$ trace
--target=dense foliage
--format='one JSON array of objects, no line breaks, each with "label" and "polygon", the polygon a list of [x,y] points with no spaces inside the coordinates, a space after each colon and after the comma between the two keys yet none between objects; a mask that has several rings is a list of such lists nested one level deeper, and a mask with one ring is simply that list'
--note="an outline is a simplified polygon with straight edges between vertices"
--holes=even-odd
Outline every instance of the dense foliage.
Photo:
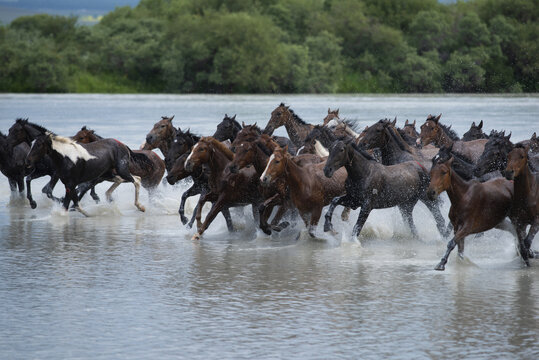
[{"label": "dense foliage", "polygon": [[109,13],[95,26],[78,26],[76,18],[45,15],[21,17],[6,26],[0,26],[0,92],[102,92],[243,93],[422,92],[537,92],[539,88],[538,0],[478,0],[447,5],[433,0],[143,0],[135,8],[121,7]]}]

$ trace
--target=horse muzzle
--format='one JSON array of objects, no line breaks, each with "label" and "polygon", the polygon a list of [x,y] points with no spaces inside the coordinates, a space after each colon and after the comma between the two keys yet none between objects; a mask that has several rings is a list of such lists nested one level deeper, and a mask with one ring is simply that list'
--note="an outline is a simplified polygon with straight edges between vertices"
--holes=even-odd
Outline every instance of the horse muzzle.
[{"label": "horse muzzle", "polygon": [[427,196],[429,200],[434,200],[437,196],[438,195],[436,191],[434,189],[430,188],[427,191]]},{"label": "horse muzzle", "polygon": [[514,180],[514,170],[507,170],[503,171],[503,174],[506,179],[512,181],[510,180]]},{"label": "horse muzzle", "polygon": [[167,182],[171,185],[174,185],[176,182],[177,181],[176,176],[172,175],[168,175],[166,178]]},{"label": "horse muzzle", "polygon": [[332,177],[334,173],[334,169],[331,167],[329,168],[325,167],[323,171],[324,171],[324,175],[328,178],[331,178]]},{"label": "horse muzzle", "polygon": [[261,183],[263,186],[267,186],[269,185],[271,181],[271,177],[268,175],[266,175],[260,178]]}]

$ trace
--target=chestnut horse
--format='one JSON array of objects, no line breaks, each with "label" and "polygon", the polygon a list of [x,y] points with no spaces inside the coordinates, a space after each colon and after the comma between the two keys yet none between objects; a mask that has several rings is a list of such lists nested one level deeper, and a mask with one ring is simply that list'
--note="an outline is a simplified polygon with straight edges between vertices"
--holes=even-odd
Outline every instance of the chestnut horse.
[{"label": "chestnut horse", "polygon": [[438,122],[442,114],[435,116],[429,115],[426,121],[420,128],[421,129],[420,136],[417,143],[425,146],[431,143],[438,147],[443,147],[441,146],[449,147],[453,144],[452,151],[472,160],[473,163],[477,163],[484,149],[487,139],[480,139],[469,141],[462,141],[452,138],[449,128],[445,128]]},{"label": "chestnut horse", "polygon": [[[165,163],[157,154],[150,150],[132,150],[134,155],[130,159],[129,168],[130,174],[141,177],[141,185],[148,190],[151,194],[160,183],[165,171]],[[102,139],[104,138],[96,134],[94,130],[88,129],[84,126],[71,138],[81,144],[88,144]]]},{"label": "chestnut horse", "polygon": [[[238,206],[252,205],[253,214],[256,222],[258,215],[258,207],[262,203],[263,199],[258,188],[260,184],[256,172],[253,168],[248,168],[242,169],[236,173],[231,173],[225,170],[234,155],[224,144],[211,137],[202,137],[200,140],[193,148],[185,163],[185,169],[190,171],[207,164],[210,170],[209,185],[210,191],[200,197],[196,214],[197,226],[197,232],[193,235],[193,239],[199,239],[214,219],[218,213],[225,209]],[[202,206],[208,201],[214,202],[203,223],[201,221]]]},{"label": "chestnut horse", "polygon": [[345,190],[344,184],[347,176],[345,169],[341,169],[336,172],[335,176],[330,179],[325,177],[323,171],[325,162],[300,166],[295,162],[292,156],[288,153],[286,148],[277,147],[271,156],[264,171],[260,177],[263,186],[268,186],[273,182],[284,178],[290,189],[290,196],[295,206],[298,210],[306,226],[311,237],[315,237],[314,232],[319,221],[323,207],[329,204],[333,198],[344,194]]},{"label": "chestnut horse", "polygon": [[505,219],[509,215],[513,196],[513,183],[503,178],[496,178],[483,183],[474,180],[466,181],[459,176],[452,168],[452,158],[447,161],[436,164],[430,171],[430,184],[428,190],[429,197],[433,198],[446,191],[451,202],[449,217],[454,229],[454,235],[447,245],[447,250],[435,270],[444,270],[450,254],[454,247],[458,245],[458,254],[462,259],[464,250],[464,240],[466,236],[486,231],[495,227],[508,230]]},{"label": "chestnut horse", "polygon": [[[519,241],[520,252],[527,266],[529,266],[528,257],[534,258],[535,254],[530,248],[533,240],[539,229],[539,173],[532,173],[528,165],[528,154],[529,148],[518,144],[508,155],[507,160],[507,166],[504,172],[507,179],[514,181],[514,194],[512,206],[509,217],[515,227]],[[528,233],[526,236],[526,229],[527,225],[531,225]]]}]

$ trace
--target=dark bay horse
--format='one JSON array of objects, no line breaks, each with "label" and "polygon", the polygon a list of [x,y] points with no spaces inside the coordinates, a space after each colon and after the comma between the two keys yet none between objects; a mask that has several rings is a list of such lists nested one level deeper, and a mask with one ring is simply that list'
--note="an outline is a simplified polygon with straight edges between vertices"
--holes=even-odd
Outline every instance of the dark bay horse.
[{"label": "dark bay horse", "polygon": [[474,170],[474,176],[480,177],[488,173],[497,172],[501,177],[501,172],[506,168],[507,162],[507,156],[514,146],[510,140],[511,134],[505,137],[505,131],[499,132],[493,130],[486,142],[483,152],[477,161]]},{"label": "dark bay horse", "polygon": [[[202,137],[200,140],[193,148],[185,163],[185,170],[192,171],[198,167],[207,164],[210,170],[210,176],[208,180],[210,191],[200,197],[198,207],[196,214],[197,226],[197,232],[193,235],[193,239],[199,239],[214,219],[218,213],[231,207],[252,205],[253,214],[256,222],[258,219],[258,209],[263,200],[259,190],[259,182],[256,172],[252,167],[239,170],[236,174],[225,170],[233,158],[234,154],[229,150],[227,146],[212,137]],[[201,222],[202,213],[202,207],[206,201],[211,201],[213,204],[203,223]]]},{"label": "dark bay horse", "polygon": [[474,173],[476,166],[471,160],[466,158],[460,154],[452,152],[452,145],[449,147],[442,146],[439,151],[432,159],[432,167],[439,163],[444,163],[453,158],[452,164],[452,168],[459,176],[465,180],[476,180],[482,182],[501,176],[501,172],[496,172],[486,173],[478,177],[475,176]]},{"label": "dark bay horse", "polygon": [[416,120],[412,123],[407,120],[406,119],[404,127],[402,129],[398,129],[400,134],[403,138],[409,145],[414,146],[417,142],[418,137],[419,139],[419,134],[416,129]]},{"label": "dark bay horse", "polygon": [[324,126],[328,126],[328,122],[329,123],[333,120],[340,120],[339,113],[339,109],[333,110],[332,111],[329,107],[328,109],[328,113],[324,119],[322,125]]},{"label": "dark bay horse", "polygon": [[418,200],[423,196],[428,185],[428,174],[424,167],[414,161],[405,162],[395,165],[386,166],[375,161],[372,157],[353,142],[336,141],[330,148],[330,154],[324,168],[325,177],[332,177],[337,170],[345,167],[348,174],[346,181],[346,194],[333,198],[325,217],[324,231],[330,231],[334,229],[331,223],[332,213],[337,205],[347,206],[354,209],[361,207],[360,213],[352,233],[352,237],[358,236],[370,213],[374,209],[381,209],[397,206],[412,232],[413,236],[417,238],[417,233],[412,216],[413,209]]},{"label": "dark bay horse", "polygon": [[[152,194],[159,184],[160,183],[165,171],[165,163],[157,154],[150,150],[132,150],[133,154],[130,159],[129,170],[132,175],[139,176],[141,180],[141,185]],[[85,125],[71,138],[81,144],[86,144],[101,140],[104,138],[96,134],[94,130],[88,129]]]},{"label": "dark bay horse", "polygon": [[[520,252],[527,266],[529,265],[528,257],[536,257],[534,252],[530,248],[533,240],[539,229],[539,173],[531,173],[528,163],[528,156],[529,148],[518,144],[508,155],[507,164],[506,168],[504,172],[507,179],[514,181],[514,193],[512,205],[509,217],[515,227],[519,241]],[[527,225],[531,225],[528,234],[526,234],[526,229]]]},{"label": "dark bay horse", "polygon": [[24,178],[28,174],[28,170],[25,165],[25,159],[30,149],[27,143],[23,143],[13,146],[9,144],[7,136],[0,132],[0,170],[8,179],[11,191],[14,192],[18,190],[21,195],[25,191]]},{"label": "dark bay horse", "polygon": [[337,171],[334,177],[330,179],[324,176],[323,169],[326,162],[306,164],[300,167],[286,149],[276,148],[268,161],[266,168],[260,177],[263,186],[268,186],[274,181],[279,181],[282,177],[286,182],[290,189],[290,197],[298,211],[306,226],[311,237],[315,237],[314,233],[322,212],[323,207],[329,204],[332,199],[337,196],[341,196],[345,190],[344,185],[347,175],[344,169]]},{"label": "dark bay horse", "polygon": [[279,106],[272,111],[270,119],[264,130],[264,134],[272,135],[275,130],[284,125],[290,139],[297,148],[301,147],[304,143],[306,136],[313,130],[313,125],[309,124],[304,121],[287,106],[283,102]]},{"label": "dark bay horse", "polygon": [[480,139],[487,139],[490,137],[482,131],[483,124],[483,120],[482,119],[478,125],[477,126],[475,122],[476,121],[472,122],[470,129],[466,132],[463,135],[461,140],[464,141],[468,141]]},{"label": "dark bay horse", "polygon": [[483,183],[476,181],[464,181],[452,168],[453,158],[443,163],[438,163],[431,169],[430,176],[431,180],[428,191],[429,196],[433,198],[446,191],[451,202],[449,217],[454,229],[454,235],[447,245],[447,250],[435,270],[444,270],[450,253],[458,245],[459,256],[463,258],[464,240],[466,236],[486,231],[495,227],[508,230],[504,219],[509,215],[513,196],[513,184],[504,178],[496,178]]},{"label": "dark bay horse", "polygon": [[129,163],[132,152],[127,146],[113,139],[106,139],[87,144],[79,144],[71,139],[60,136],[47,132],[35,140],[26,159],[26,164],[31,166],[48,154],[56,167],[57,173],[66,188],[66,192],[63,202],[63,206],[67,210],[72,200],[75,209],[88,216],[79,206],[79,199],[76,189],[77,185],[88,182],[93,185],[105,179],[117,182],[132,182],[135,186],[135,205],[141,211],[145,211],[144,207],[138,202],[140,182],[140,178],[129,173]]},{"label": "dark bay horse", "polygon": [[229,117],[226,113],[225,116],[221,122],[217,125],[217,129],[213,135],[214,138],[221,142],[227,140],[233,142],[237,135],[242,129],[242,127],[236,120],[236,115]]},{"label": "dark bay horse", "polygon": [[447,127],[443,126],[439,121],[441,114],[437,116],[428,115],[426,122],[420,127],[420,136],[418,140],[418,144],[425,146],[431,143],[438,147],[444,146],[447,147],[453,145],[452,151],[462,155],[476,163],[483,152],[487,139],[480,139],[469,141],[463,141],[459,140],[455,133]]},{"label": "dark bay horse", "polygon": [[[37,205],[32,196],[31,187],[31,181],[44,176],[50,176],[50,181],[43,187],[42,191],[49,198],[56,201],[60,201],[62,200],[53,196],[53,190],[59,179],[56,173],[55,168],[49,156],[47,155],[30,170],[25,168],[25,171],[29,171],[29,175],[26,178],[26,183],[27,197],[33,210]],[[15,148],[19,146],[23,146],[29,150],[32,143],[37,137],[42,135],[47,130],[39,125],[29,122],[28,119],[22,119],[18,118],[9,130],[9,134],[7,137],[7,148]]]},{"label": "dark bay horse", "polygon": [[145,143],[141,146],[140,150],[152,150],[156,148],[160,149],[164,157],[166,157],[168,153],[171,144],[174,139],[176,132],[176,130],[172,124],[172,120],[174,119],[174,115],[171,117],[162,116],[162,119],[154,124],[154,125],[150,132],[146,135],[146,139]]}]

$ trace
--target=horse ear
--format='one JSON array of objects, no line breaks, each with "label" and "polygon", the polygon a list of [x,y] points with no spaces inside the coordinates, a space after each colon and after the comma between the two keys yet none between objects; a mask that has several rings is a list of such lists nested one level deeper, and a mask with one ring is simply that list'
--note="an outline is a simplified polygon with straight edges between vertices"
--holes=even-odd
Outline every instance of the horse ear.
[{"label": "horse ear", "polygon": [[242,121],[242,128],[245,128],[246,126],[247,125],[243,122],[245,121]]},{"label": "horse ear", "polygon": [[235,120],[236,119],[236,115],[238,114],[236,114],[230,119]]},{"label": "horse ear", "polygon": [[90,133],[93,134],[95,133],[95,130],[90,130]]},{"label": "horse ear", "polygon": [[439,113],[441,114],[434,118],[434,120],[437,124],[438,123],[442,115],[443,114]]},{"label": "horse ear", "polygon": [[511,138],[512,132],[506,137],[505,136],[506,140],[509,140]]},{"label": "horse ear", "polygon": [[331,112],[330,108],[328,106],[328,114],[332,113]]},{"label": "horse ear", "polygon": [[257,126],[257,122],[256,121],[253,125],[253,127],[256,127]]},{"label": "horse ear", "polygon": [[82,127],[81,130],[82,131],[86,130],[87,129],[86,126],[86,125]]},{"label": "horse ear", "polygon": [[398,117],[395,117],[392,123],[393,126],[396,126],[397,118]]},{"label": "horse ear", "polygon": [[338,108],[335,112],[336,116],[340,115],[339,114],[339,110]]},{"label": "horse ear", "polygon": [[537,137],[537,136],[536,132],[534,132],[531,138],[531,140],[535,140]]},{"label": "horse ear", "polygon": [[171,123],[173,119],[174,119],[175,115],[172,115],[171,119],[170,117],[169,120]]},{"label": "horse ear", "polygon": [[409,125],[408,119],[406,119],[405,122],[405,126]]},{"label": "horse ear", "polygon": [[471,127],[476,127],[475,121],[473,121],[471,125]]},{"label": "horse ear", "polygon": [[478,126],[479,129],[482,129],[483,125],[483,120],[481,120]]},{"label": "horse ear", "polygon": [[416,124],[416,120],[414,120],[413,124],[412,124],[415,129]]}]

